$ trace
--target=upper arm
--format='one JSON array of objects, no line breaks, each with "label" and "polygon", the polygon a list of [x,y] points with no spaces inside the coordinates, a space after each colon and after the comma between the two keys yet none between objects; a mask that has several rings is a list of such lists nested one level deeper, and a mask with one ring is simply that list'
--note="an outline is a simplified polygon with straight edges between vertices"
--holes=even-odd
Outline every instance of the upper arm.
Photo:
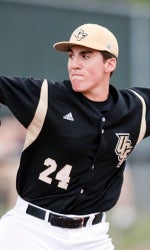
[{"label": "upper arm", "polygon": [[43,80],[36,80],[32,78],[28,78],[10,77],[0,77],[0,102],[8,107],[16,118],[24,125],[22,126],[28,127],[28,126],[32,120],[38,104],[40,96],[41,87]]}]

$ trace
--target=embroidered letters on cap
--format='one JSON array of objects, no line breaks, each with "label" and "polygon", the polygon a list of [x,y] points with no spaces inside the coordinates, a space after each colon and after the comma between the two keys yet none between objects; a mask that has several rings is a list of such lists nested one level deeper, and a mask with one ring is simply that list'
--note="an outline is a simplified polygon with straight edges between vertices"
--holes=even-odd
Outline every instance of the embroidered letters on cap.
[{"label": "embroidered letters on cap", "polygon": [[89,34],[85,33],[86,32],[82,29],[80,29],[75,35],[74,33],[74,37],[78,40],[76,41],[80,41],[88,35]]}]

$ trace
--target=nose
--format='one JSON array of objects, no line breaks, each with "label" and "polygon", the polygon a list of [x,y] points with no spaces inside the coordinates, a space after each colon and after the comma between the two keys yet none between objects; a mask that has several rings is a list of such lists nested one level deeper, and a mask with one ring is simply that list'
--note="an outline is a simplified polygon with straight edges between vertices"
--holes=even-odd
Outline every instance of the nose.
[{"label": "nose", "polygon": [[80,69],[81,68],[81,64],[80,60],[76,57],[74,57],[71,61],[70,63],[72,68],[75,69]]}]

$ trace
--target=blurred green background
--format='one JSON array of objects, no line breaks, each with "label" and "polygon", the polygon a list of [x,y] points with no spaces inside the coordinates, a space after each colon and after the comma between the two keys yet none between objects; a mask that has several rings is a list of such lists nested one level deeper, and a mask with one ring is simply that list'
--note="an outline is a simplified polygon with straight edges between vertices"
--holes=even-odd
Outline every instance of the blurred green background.
[{"label": "blurred green background", "polygon": [[[67,56],[62,53],[55,52],[52,48],[53,43],[63,40],[69,39],[70,32],[79,25],[87,22],[98,23],[107,27],[115,34],[119,42],[120,52],[117,71],[113,75],[111,82],[119,88],[124,88],[132,86],[139,86],[150,87],[150,0],[106,0],[23,0],[0,0],[0,75],[29,76],[47,78],[57,81],[68,78],[66,67]],[[149,138],[138,145],[129,160],[129,164],[132,175],[131,183],[132,187],[125,183],[125,190],[127,198],[130,198],[132,188],[134,189],[133,204],[130,204],[135,208],[136,217],[128,226],[118,225],[114,219],[114,214],[115,208],[107,214],[110,221],[110,233],[117,250],[150,250],[150,196],[149,192],[150,188],[150,142]],[[0,174],[0,216],[4,214],[12,205],[14,199],[12,191],[12,185],[15,185],[15,174],[19,164],[18,160],[20,156],[24,135],[23,129],[19,127],[20,135],[17,144],[19,140],[19,146],[14,145],[7,150],[8,143],[0,144],[0,173],[4,173],[4,175]],[[3,106],[0,110],[0,119],[2,122],[0,129],[0,142],[2,142],[2,130],[8,122],[8,117],[14,119],[8,109]],[[9,129],[13,134],[16,127],[16,121],[11,121]],[[121,220],[118,213],[119,220],[123,223],[128,219],[129,215],[124,212]],[[6,144],[6,158],[10,157],[9,161],[4,160],[4,144]],[[123,204],[127,205],[127,202]]]}]

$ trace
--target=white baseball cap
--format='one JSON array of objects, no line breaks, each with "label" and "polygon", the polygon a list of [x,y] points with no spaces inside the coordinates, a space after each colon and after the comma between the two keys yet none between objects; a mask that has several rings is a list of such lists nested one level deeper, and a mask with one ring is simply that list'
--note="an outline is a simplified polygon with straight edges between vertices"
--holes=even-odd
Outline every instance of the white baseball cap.
[{"label": "white baseball cap", "polygon": [[84,24],[75,29],[72,34],[69,41],[64,41],[55,43],[53,46],[53,48],[59,51],[62,51],[67,52],[71,46],[76,45],[84,46],[90,48],[95,49],[101,51],[106,51],[118,57],[119,51],[118,43],[116,38],[111,31],[110,31],[106,28],[97,24],[93,24],[89,23],[90,24]]}]

